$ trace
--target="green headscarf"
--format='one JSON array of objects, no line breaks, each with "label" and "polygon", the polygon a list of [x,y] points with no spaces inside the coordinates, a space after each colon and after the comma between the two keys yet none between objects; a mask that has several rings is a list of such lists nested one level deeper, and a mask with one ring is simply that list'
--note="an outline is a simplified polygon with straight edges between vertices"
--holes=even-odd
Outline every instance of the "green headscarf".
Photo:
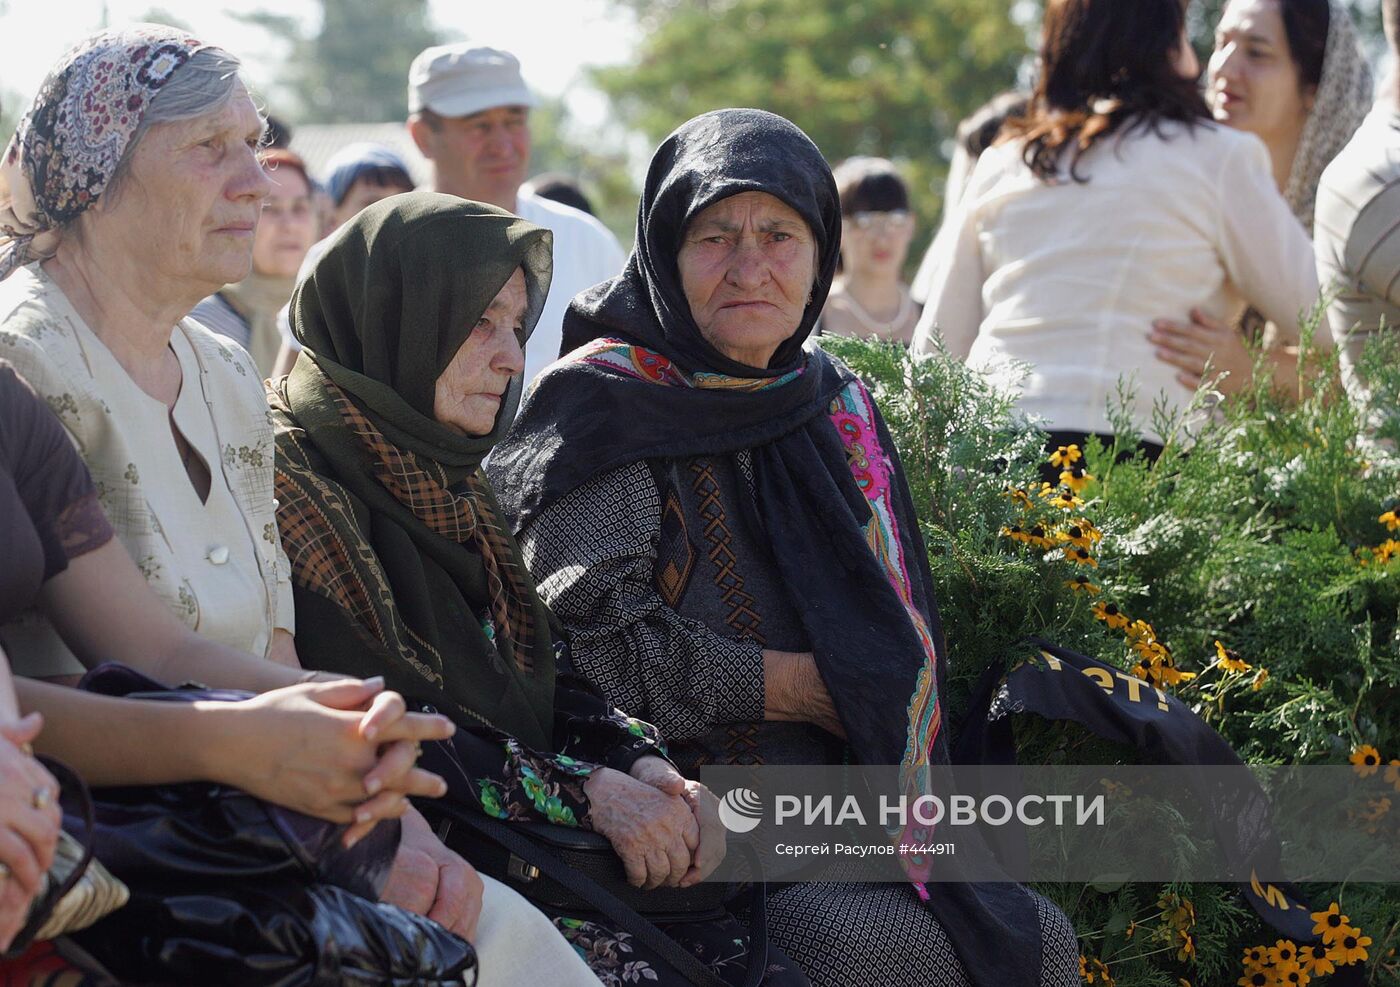
[{"label": "green headscarf", "polygon": [[482,437],[462,436],[433,419],[434,385],[483,312],[517,268],[524,268],[529,302],[524,324],[531,333],[542,310],[552,275],[552,234],[496,207],[434,192],[411,192],[372,204],[339,230],[311,273],[298,285],[290,304],[293,332],[316,364],[372,418],[393,442],[460,472],[473,470],[510,427],[520,400],[521,380],[517,377],[504,397],[494,431]]},{"label": "green headscarf", "polygon": [[[489,723],[538,749],[549,749],[552,731],[557,623],[540,600],[478,465],[512,423],[522,386],[518,377],[509,385],[491,434],[463,436],[433,419],[434,386],[490,303],[518,268],[524,270],[528,299],[526,334],[537,321],[551,278],[551,234],[495,207],[425,191],[388,198],[364,210],[341,230],[291,298],[292,327],[305,348],[288,378],[273,388],[280,531],[294,570],[299,653],[307,666],[364,676],[382,673],[392,689],[437,702],[448,715]],[[504,586],[522,619],[506,634],[492,602],[501,600]],[[443,505],[436,514],[422,506],[434,497]]]}]

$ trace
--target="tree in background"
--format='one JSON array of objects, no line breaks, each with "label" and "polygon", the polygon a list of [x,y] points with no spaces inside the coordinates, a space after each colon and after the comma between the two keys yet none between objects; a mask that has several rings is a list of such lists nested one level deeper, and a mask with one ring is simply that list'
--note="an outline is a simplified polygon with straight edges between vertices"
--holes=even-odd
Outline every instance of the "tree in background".
[{"label": "tree in background", "polygon": [[[833,163],[851,154],[875,154],[896,159],[910,179],[924,243],[931,236],[942,207],[943,181],[958,122],[997,93],[1031,78],[1041,4],[1032,0],[612,0],[637,17],[643,38],[632,65],[595,70],[591,77],[611,99],[622,121],[657,142],[683,121],[706,110],[729,106],[757,106],[785,115],[804,129]],[[1205,58],[1210,54],[1214,26],[1226,0],[1200,0],[1192,5],[1193,35]],[[1371,51],[1381,35],[1377,0],[1347,0]],[[916,241],[911,267],[921,255]]]},{"label": "tree in background", "polygon": [[263,10],[241,16],[245,21],[259,25],[275,37],[290,40],[290,50],[278,85],[293,98],[284,115],[296,122],[335,123],[361,123],[401,121],[407,117],[407,73],[413,58],[425,48],[442,42],[443,36],[430,21],[428,0],[321,0],[322,20],[314,36],[307,33],[296,18]]},{"label": "tree in background", "polygon": [[693,0],[614,0],[637,15],[643,38],[633,64],[593,71],[592,78],[611,99],[622,121],[657,142],[683,121],[703,111],[730,106],[762,107],[789,118],[808,133],[833,163],[851,154],[876,154],[896,159],[910,182],[921,224],[921,240],[930,237],[940,210],[949,142],[960,120],[994,94],[1013,85],[1028,51],[1026,27],[1013,16],[1016,0]]},{"label": "tree in background", "polygon": [[574,126],[563,100],[541,96],[539,105],[532,110],[530,116],[532,143],[530,174],[535,175],[549,171],[564,172],[579,181],[595,208],[598,218],[616,234],[625,249],[633,239],[638,193],[629,169],[629,160],[624,141],[595,140],[586,142],[574,134]]}]

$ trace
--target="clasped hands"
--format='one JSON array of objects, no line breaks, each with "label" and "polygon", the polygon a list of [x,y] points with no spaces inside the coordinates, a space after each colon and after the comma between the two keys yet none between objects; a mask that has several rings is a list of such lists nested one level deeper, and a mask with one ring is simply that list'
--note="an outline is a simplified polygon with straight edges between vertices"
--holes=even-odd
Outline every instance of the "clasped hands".
[{"label": "clasped hands", "polygon": [[671,764],[659,756],[648,755],[638,759],[626,773],[610,768],[599,768],[585,780],[584,788],[590,802],[590,817],[594,831],[608,838],[624,865],[628,881],[635,887],[650,890],[663,886],[686,888],[697,884],[714,871],[725,855],[725,831],[718,814],[718,800],[705,786],[682,777]]},{"label": "clasped hands", "polygon": [[209,776],[270,801],[322,819],[348,825],[342,841],[352,847],[381,820],[401,817],[409,810],[409,796],[442,797],[447,788],[440,776],[416,767],[421,742],[448,739],[456,727],[446,716],[408,712],[402,696],[385,688],[382,677],[365,680],[312,681],[273,690],[236,703],[206,702],[212,716],[224,717],[234,741],[209,752]]}]

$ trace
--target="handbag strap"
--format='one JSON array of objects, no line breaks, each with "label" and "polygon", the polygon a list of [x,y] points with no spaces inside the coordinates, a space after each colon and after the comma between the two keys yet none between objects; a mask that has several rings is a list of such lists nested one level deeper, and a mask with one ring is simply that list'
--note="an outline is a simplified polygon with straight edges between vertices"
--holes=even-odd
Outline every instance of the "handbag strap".
[{"label": "handbag strap", "polygon": [[93,858],[93,840],[95,824],[95,810],[89,789],[79,776],[65,764],[52,758],[38,755],[38,759],[60,784],[60,794],[68,794],[75,804],[85,829],[82,838],[69,833],[83,850],[77,863],[63,881],[49,888],[43,899],[33,903],[24,926],[12,941],[9,950],[4,953],[4,958],[13,959],[23,954],[32,944],[32,939],[44,925],[57,906],[82,879]]},{"label": "handbag strap", "polygon": [[[500,845],[533,866],[577,896],[587,901],[619,927],[651,950],[696,987],[728,987],[727,983],[648,920],[591,878],[568,865],[550,850],[532,841],[505,824],[477,812],[463,811],[451,806],[440,805],[434,807]],[[743,987],[760,987],[767,967],[766,893],[763,883],[756,880],[753,884],[747,973]]]}]

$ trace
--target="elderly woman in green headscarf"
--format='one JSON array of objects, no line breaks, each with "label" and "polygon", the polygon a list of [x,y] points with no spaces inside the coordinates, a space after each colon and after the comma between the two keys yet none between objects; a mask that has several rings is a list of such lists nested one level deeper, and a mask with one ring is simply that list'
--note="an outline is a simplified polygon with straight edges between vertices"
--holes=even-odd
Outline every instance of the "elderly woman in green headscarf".
[{"label": "elderly woman in green headscarf", "polygon": [[[539,598],[479,464],[512,423],[519,396],[524,343],[542,308],[551,272],[551,234],[497,208],[424,191],[376,203],[342,228],[291,299],[293,328],[304,348],[290,375],[272,387],[280,532],[292,566],[302,660],[307,667],[384,676],[389,686],[452,717],[460,728],[452,743],[449,796],[504,820],[541,821],[589,828],[609,838],[637,887],[691,886],[715,867],[724,851],[714,796],[680,776],[666,758],[655,729],[610,707],[590,685],[557,672],[567,647],[560,624]],[[559,928],[587,954],[596,972],[651,962],[640,949],[592,924],[560,919]],[[706,960],[731,963],[746,952],[740,928],[723,922],[706,943],[683,942]]]}]

